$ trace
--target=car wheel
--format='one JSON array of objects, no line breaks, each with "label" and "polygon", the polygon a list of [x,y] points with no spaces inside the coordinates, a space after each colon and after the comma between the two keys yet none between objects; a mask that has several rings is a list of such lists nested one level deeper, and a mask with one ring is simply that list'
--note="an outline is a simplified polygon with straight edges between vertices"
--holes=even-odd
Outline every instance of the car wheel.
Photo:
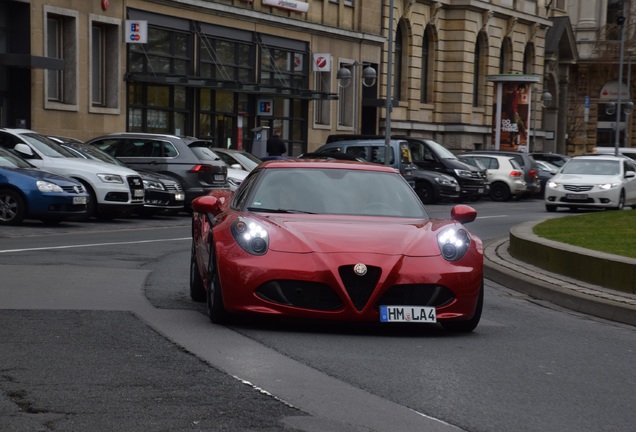
[{"label": "car wheel", "polygon": [[435,203],[435,196],[433,188],[431,185],[424,183],[417,184],[416,193],[424,205],[425,204],[431,204]]},{"label": "car wheel", "polygon": [[490,194],[493,201],[508,201],[511,196],[510,188],[504,182],[498,182],[491,185],[491,190]]},{"label": "car wheel", "polygon": [[16,225],[21,223],[26,216],[26,205],[24,200],[18,192],[8,189],[0,190],[0,225]]},{"label": "car wheel", "polygon": [[614,210],[623,210],[625,205],[625,192],[623,191],[622,190],[619,199],[619,201],[617,206],[612,209]]},{"label": "car wheel", "polygon": [[206,291],[201,277],[196,259],[195,248],[194,240],[193,239],[191,252],[190,275],[190,296],[192,300],[198,302],[202,302],[206,301]]},{"label": "car wheel", "polygon": [[484,284],[482,279],[482,282],[474,315],[471,319],[463,321],[440,321],[441,326],[446,330],[456,332],[463,332],[465,333],[472,332],[477,326],[479,324],[482,313],[483,308],[484,290]]},{"label": "car wheel", "polygon": [[555,212],[557,210],[557,206],[555,205],[545,204],[546,211],[551,212]]},{"label": "car wheel", "polygon": [[228,321],[227,320],[228,316],[223,303],[220,280],[218,274],[214,253],[211,251],[210,255],[208,276],[207,299],[207,308],[210,321],[215,324],[222,324]]}]

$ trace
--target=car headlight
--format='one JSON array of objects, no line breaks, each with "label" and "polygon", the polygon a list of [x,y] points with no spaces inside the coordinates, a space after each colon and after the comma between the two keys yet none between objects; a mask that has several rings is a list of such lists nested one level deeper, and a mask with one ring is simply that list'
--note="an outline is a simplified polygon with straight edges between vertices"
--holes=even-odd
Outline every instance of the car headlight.
[{"label": "car headlight", "polygon": [[471,176],[471,172],[467,170],[461,169],[454,169],[454,171],[457,175],[461,177],[465,177],[470,178]]},{"label": "car headlight", "polygon": [[435,179],[439,184],[449,186],[455,186],[457,183],[455,179],[451,177],[435,177]]},{"label": "car headlight", "polygon": [[143,180],[144,188],[146,189],[150,189],[165,190],[164,186],[161,182],[149,180]]},{"label": "car headlight", "polygon": [[548,188],[550,188],[554,189],[558,188],[558,183],[554,181],[550,180],[546,183],[546,184]]},{"label": "car headlight", "polygon": [[122,184],[124,183],[122,178],[120,175],[112,174],[97,174],[98,178],[100,178],[101,181],[105,183],[118,183]]},{"label": "car headlight", "polygon": [[437,236],[438,244],[443,257],[449,261],[456,261],[462,258],[468,250],[470,243],[470,237],[468,233],[464,228],[454,226],[443,229]]},{"label": "car headlight", "polygon": [[42,192],[52,192],[59,193],[63,192],[63,189],[59,186],[55,184],[45,181],[41,181],[41,180],[36,182],[36,185],[38,189]]},{"label": "car headlight", "polygon": [[241,247],[247,252],[254,255],[262,255],[266,253],[268,249],[268,234],[265,228],[260,223],[242,218],[238,218],[233,224],[231,228],[231,232],[234,238]]},{"label": "car headlight", "polygon": [[607,184],[602,184],[598,185],[599,189],[605,190],[609,190],[615,188],[619,186],[619,183],[605,183]]}]

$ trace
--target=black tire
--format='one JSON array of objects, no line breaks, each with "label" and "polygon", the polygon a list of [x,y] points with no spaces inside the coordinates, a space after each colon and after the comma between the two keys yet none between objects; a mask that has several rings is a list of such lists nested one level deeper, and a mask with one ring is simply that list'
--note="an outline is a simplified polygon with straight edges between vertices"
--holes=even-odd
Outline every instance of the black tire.
[{"label": "black tire", "polygon": [[436,201],[434,190],[432,186],[426,183],[418,183],[416,187],[416,193],[424,205],[425,204],[434,204]]},{"label": "black tire", "polygon": [[215,255],[213,250],[211,250],[209,262],[208,283],[207,290],[207,310],[210,321],[215,324],[225,324],[228,320],[228,315],[223,302],[220,280],[218,274]]},{"label": "black tire", "polygon": [[0,192],[0,225],[18,225],[25,219],[27,211],[26,203],[22,197],[18,192],[11,189],[2,189]]},{"label": "black tire", "polygon": [[462,321],[440,321],[441,326],[448,331],[466,333],[472,332],[476,328],[480,321],[482,313],[483,308],[484,292],[484,284],[482,279],[478,300],[476,307],[475,312],[472,318],[468,320]]},{"label": "black tire", "polygon": [[191,251],[190,276],[190,296],[193,301],[199,302],[203,302],[207,300],[206,290],[201,277],[196,259],[194,240],[193,239]]},{"label": "black tire", "polygon": [[620,195],[618,204],[617,206],[612,208],[612,210],[623,210],[625,205],[625,194],[624,190],[622,190]]},{"label": "black tire", "polygon": [[555,205],[545,204],[546,211],[551,212],[555,212],[557,210],[557,206]]},{"label": "black tire", "polygon": [[501,182],[497,182],[492,184],[491,183],[491,188],[490,195],[492,200],[500,202],[510,200],[511,196],[510,188],[505,183]]}]

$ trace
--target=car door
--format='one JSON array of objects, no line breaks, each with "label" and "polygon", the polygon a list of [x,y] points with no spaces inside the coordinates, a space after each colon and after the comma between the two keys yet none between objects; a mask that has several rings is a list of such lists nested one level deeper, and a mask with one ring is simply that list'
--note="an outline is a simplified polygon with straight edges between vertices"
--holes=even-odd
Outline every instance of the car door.
[{"label": "car door", "polygon": [[626,195],[626,205],[636,204],[636,177],[627,177],[627,172],[632,171],[636,172],[636,164],[626,159],[623,163],[624,180]]}]

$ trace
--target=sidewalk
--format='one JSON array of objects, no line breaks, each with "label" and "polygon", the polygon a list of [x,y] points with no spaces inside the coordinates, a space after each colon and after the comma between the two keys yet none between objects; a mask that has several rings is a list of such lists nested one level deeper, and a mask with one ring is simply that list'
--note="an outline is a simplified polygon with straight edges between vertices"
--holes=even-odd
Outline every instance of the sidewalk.
[{"label": "sidewalk", "polygon": [[486,244],[484,248],[484,271],[485,277],[509,288],[526,294],[536,299],[545,300],[560,306],[583,313],[617,322],[636,326],[636,295],[590,284],[561,275],[553,273],[518,260],[512,257],[508,252],[509,238],[507,237]]}]

